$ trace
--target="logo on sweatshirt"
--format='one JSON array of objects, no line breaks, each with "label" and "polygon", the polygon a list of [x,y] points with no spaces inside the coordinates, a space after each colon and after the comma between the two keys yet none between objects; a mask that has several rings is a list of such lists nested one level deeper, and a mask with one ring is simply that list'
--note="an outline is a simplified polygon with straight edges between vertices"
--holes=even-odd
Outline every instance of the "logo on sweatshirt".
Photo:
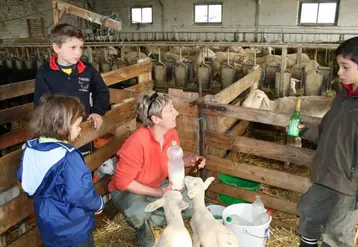
[{"label": "logo on sweatshirt", "polygon": [[80,86],[79,91],[84,92],[89,92],[89,88],[90,78],[83,77],[79,77],[78,80],[78,82]]}]

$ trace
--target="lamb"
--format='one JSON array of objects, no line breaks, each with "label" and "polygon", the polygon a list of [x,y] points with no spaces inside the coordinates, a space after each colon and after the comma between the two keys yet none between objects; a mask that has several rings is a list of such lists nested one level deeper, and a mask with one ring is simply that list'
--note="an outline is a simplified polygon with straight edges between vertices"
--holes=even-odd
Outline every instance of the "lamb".
[{"label": "lamb", "polygon": [[111,176],[114,174],[117,162],[118,162],[118,160],[117,156],[113,156],[113,157],[109,159],[104,162],[95,170],[94,174],[96,178],[96,181],[100,179],[106,175],[110,175]]},{"label": "lamb", "polygon": [[[242,104],[242,106],[252,108],[268,110],[280,113],[292,114],[294,111],[297,99],[297,97],[285,97],[276,99],[271,101],[263,91],[257,89],[250,93]],[[333,99],[321,96],[301,96],[301,115],[322,118],[329,110]]]},{"label": "lamb", "polygon": [[184,202],[182,194],[178,191],[167,191],[160,199],[147,205],[144,212],[152,212],[161,207],[163,207],[167,223],[167,225],[163,232],[158,242],[155,246],[158,247],[192,247],[192,241],[189,233],[185,227],[181,213],[181,211],[188,208],[188,203]]},{"label": "lamb", "polygon": [[200,245],[203,247],[238,247],[239,245],[238,241],[236,237],[233,232],[217,221],[206,207],[204,199],[205,195],[205,191],[209,186],[215,178],[214,177],[210,177],[204,181],[198,177],[185,176],[185,183],[188,190],[188,195],[193,201],[193,213],[192,218],[190,224],[193,231],[193,247],[200,247]]}]

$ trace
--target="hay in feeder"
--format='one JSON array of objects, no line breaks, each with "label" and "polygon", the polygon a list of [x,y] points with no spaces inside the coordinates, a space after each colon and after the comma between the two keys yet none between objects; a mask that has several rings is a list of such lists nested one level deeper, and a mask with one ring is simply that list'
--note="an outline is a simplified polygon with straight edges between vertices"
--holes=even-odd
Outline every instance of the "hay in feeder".
[{"label": "hay in feeder", "polygon": [[293,164],[291,165],[285,166],[283,162],[275,160],[265,158],[258,156],[243,153],[237,152],[230,152],[229,156],[228,154],[228,159],[238,163],[246,163],[248,164],[271,169],[274,169],[291,173],[297,175],[308,177],[310,177],[311,173],[311,169],[308,167]]}]

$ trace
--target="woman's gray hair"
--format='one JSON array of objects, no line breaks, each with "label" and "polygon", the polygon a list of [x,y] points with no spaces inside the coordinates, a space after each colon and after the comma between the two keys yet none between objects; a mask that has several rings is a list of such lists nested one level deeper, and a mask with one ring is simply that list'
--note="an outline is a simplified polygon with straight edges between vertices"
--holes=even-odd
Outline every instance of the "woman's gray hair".
[{"label": "woman's gray hair", "polygon": [[168,94],[155,92],[151,91],[153,92],[145,92],[141,94],[138,100],[137,109],[137,114],[139,118],[142,122],[143,126],[148,127],[150,127],[154,125],[153,121],[151,120],[151,116],[156,116],[161,118],[162,116],[162,112],[164,107],[172,101],[172,99]]}]

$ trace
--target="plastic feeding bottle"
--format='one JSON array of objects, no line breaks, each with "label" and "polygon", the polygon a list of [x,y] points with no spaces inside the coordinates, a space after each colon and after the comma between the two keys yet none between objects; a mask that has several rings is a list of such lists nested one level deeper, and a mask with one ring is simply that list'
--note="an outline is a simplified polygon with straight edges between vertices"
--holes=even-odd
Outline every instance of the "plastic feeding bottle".
[{"label": "plastic feeding bottle", "polygon": [[266,212],[263,202],[260,200],[260,196],[258,195],[256,195],[255,198],[256,198],[254,202],[252,204],[252,222],[255,222],[256,218],[262,214]]},{"label": "plastic feeding bottle", "polygon": [[226,221],[235,225],[242,226],[252,226],[253,224],[247,220],[235,214],[233,214],[231,215],[227,217],[226,216]]},{"label": "plastic feeding bottle", "polygon": [[270,221],[270,217],[269,213],[265,212],[261,214],[257,217],[256,218],[253,223],[254,226],[263,225],[269,222]]},{"label": "plastic feeding bottle", "polygon": [[172,184],[172,189],[175,190],[179,190],[183,189],[185,184],[184,183],[185,171],[183,159],[183,150],[177,145],[176,141],[173,141],[171,146],[169,147],[167,151],[168,161],[168,166],[169,180]]}]

